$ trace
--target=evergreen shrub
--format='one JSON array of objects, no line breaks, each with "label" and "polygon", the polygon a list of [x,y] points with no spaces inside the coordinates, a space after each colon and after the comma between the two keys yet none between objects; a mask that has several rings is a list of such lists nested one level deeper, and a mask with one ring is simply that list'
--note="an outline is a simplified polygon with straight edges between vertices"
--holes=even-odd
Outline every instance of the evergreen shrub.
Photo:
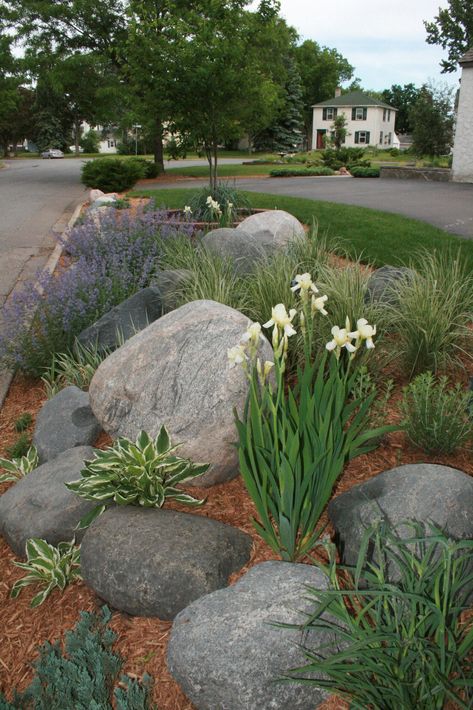
[{"label": "evergreen shrub", "polygon": [[125,160],[118,158],[98,158],[84,163],[81,173],[81,181],[87,187],[95,189],[99,189],[106,193],[115,192],[122,192],[131,188],[140,179],[146,177],[146,168],[141,161],[135,159]]},{"label": "evergreen shrub", "polygon": [[293,177],[316,176],[330,176],[334,174],[334,170],[326,166],[321,166],[319,167],[315,167],[307,168],[303,167],[299,168],[285,168],[270,170],[270,177]]},{"label": "evergreen shrub", "polygon": [[350,166],[349,170],[352,176],[358,178],[378,178],[380,175],[380,169],[376,167],[354,166]]},{"label": "evergreen shrub", "polygon": [[[13,702],[8,702],[0,692],[0,710],[113,710],[154,710],[150,699],[151,679],[145,674],[142,683],[127,676],[119,676],[124,660],[112,649],[117,637],[108,625],[112,615],[107,607],[103,607],[101,616],[87,612],[81,612],[80,619],[73,630],[67,632],[65,636],[65,650],[63,654],[59,641],[53,644],[46,642],[40,649],[39,659],[33,663],[35,670],[35,675],[29,687],[22,693],[14,692]],[[116,687],[119,681],[121,688]]]}]

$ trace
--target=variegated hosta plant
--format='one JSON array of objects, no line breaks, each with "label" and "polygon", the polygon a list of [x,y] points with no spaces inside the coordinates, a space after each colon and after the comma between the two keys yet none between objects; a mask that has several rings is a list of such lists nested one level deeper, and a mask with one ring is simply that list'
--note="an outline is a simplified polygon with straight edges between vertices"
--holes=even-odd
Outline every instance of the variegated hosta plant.
[{"label": "variegated hosta plant", "polygon": [[0,456],[0,469],[4,469],[6,473],[0,473],[0,483],[12,481],[17,481],[29,473],[39,465],[39,460],[37,451],[35,446],[31,446],[25,455],[20,457],[10,459],[2,458]]},{"label": "variegated hosta plant", "polygon": [[11,590],[11,597],[16,598],[20,593],[23,587],[33,584],[37,584],[43,587],[41,591],[32,598],[31,607],[36,607],[42,604],[52,590],[57,587],[62,590],[70,583],[80,578],[80,547],[75,545],[75,540],[68,542],[60,542],[56,547],[39,538],[29,538],[26,543],[27,562],[13,562],[16,566],[27,571],[27,575],[16,581]]},{"label": "variegated hosta plant", "polygon": [[85,462],[86,466],[81,472],[81,479],[65,484],[68,488],[84,498],[100,504],[81,519],[78,529],[87,528],[105,509],[109,504],[126,505],[136,505],[146,507],[162,507],[168,498],[190,506],[198,506],[204,503],[181,490],[176,486],[201,475],[207,471],[209,464],[195,464],[189,460],[174,455],[178,445],[172,445],[166,427],[162,426],[155,440],[142,430],[134,443],[125,437],[119,437],[113,445],[105,450],[95,450],[95,459]]}]

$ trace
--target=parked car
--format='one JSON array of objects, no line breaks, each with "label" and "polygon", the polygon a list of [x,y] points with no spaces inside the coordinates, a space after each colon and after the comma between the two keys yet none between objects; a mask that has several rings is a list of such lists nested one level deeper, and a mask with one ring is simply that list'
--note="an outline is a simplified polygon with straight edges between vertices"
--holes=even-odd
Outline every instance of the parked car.
[{"label": "parked car", "polygon": [[61,150],[57,149],[49,149],[43,152],[42,151],[41,157],[44,159],[63,158],[64,154]]}]

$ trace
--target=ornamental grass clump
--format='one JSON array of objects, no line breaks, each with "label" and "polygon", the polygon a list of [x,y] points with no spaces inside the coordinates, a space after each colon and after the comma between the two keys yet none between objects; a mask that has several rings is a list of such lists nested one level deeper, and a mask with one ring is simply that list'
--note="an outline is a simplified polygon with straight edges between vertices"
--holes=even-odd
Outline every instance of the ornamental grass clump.
[{"label": "ornamental grass clump", "polygon": [[112,210],[99,219],[88,215],[81,224],[76,225],[64,245],[73,262],[72,267],[56,275],[44,271],[39,275],[38,284],[28,283],[21,292],[14,294],[4,310],[4,323],[0,337],[0,365],[18,368],[31,375],[41,376],[50,364],[53,353],[67,351],[73,344],[75,336],[115,306],[139,290],[149,285],[155,273],[159,269],[163,243],[179,234],[189,235],[191,230],[186,224],[162,225],[162,214],[158,211],[140,211],[134,216],[122,212],[117,220],[117,213]]},{"label": "ornamental grass clump", "polygon": [[241,191],[236,188],[235,183],[221,181],[213,188],[209,186],[204,187],[192,195],[187,206],[193,219],[205,222],[221,222],[222,217],[225,223],[219,226],[226,226],[234,221],[238,213],[244,213],[251,214],[251,204],[247,196]]},{"label": "ornamental grass clump", "polygon": [[73,385],[82,390],[87,390],[94,375],[99,366],[110,354],[112,350],[94,345],[84,346],[77,340],[68,352],[54,354],[50,365],[41,379],[45,386],[46,395],[49,399],[66,387]]},{"label": "ornamental grass clump", "polygon": [[395,343],[407,374],[411,377],[426,371],[434,372],[445,371],[452,367],[461,366],[462,358],[470,358],[473,344],[473,331],[471,327],[473,320],[473,273],[467,270],[467,265],[460,260],[460,254],[453,255],[449,249],[441,252],[421,252],[422,267],[409,278],[399,283],[398,292],[398,303],[393,305],[392,309],[395,332]]},{"label": "ornamental grass clump", "polygon": [[[299,309],[293,308],[288,311],[282,302],[272,308],[272,317],[263,327],[272,329],[273,361],[261,363],[256,355],[262,325],[253,322],[239,344],[227,351],[231,366],[241,365],[249,378],[250,391],[242,417],[235,413],[239,439],[239,457],[241,474],[259,516],[253,523],[258,533],[272,549],[286,561],[295,561],[309,552],[322,532],[317,525],[337,479],[348,461],[376,447],[376,439],[395,427],[368,428],[370,408],[376,396],[375,391],[362,399],[353,395],[356,372],[352,365],[363,346],[373,350],[376,329],[363,318],[358,318],[356,330],[352,330],[348,318],[343,329],[334,325],[330,331],[332,336],[318,362],[312,356],[315,319],[328,316],[327,295],[320,295],[309,273],[297,274],[292,291],[299,294]],[[296,384],[285,380],[289,341],[297,332],[296,327],[301,330],[303,346],[303,365],[298,367]]]},{"label": "ornamental grass clump", "polygon": [[135,443],[124,437],[119,437],[113,445],[104,450],[95,450],[95,459],[85,462],[85,467],[81,472],[81,479],[65,484],[67,488],[81,497],[99,503],[79,521],[78,529],[87,528],[110,504],[123,505],[134,505],[153,508],[162,507],[169,498],[193,507],[202,505],[205,501],[196,499],[176,486],[202,475],[208,470],[210,464],[195,464],[188,460],[174,455],[178,445],[172,445],[166,427],[162,426],[156,438],[152,438],[144,431],[140,431]]},{"label": "ornamental grass clump", "polygon": [[447,707],[469,710],[473,707],[473,629],[466,615],[473,583],[473,540],[454,541],[430,524],[427,530],[420,523],[408,521],[402,524],[406,533],[402,539],[385,523],[376,523],[365,532],[355,569],[337,565],[334,545],[328,543],[329,565],[317,564],[327,576],[328,589],[308,588],[306,597],[314,602],[314,611],[299,629],[308,638],[328,634],[332,640],[327,646],[313,650],[308,646],[302,647],[307,664],[289,671],[284,679],[291,683],[298,682],[324,689],[347,699],[351,708],[359,710],[443,710]]},{"label": "ornamental grass clump", "polygon": [[406,434],[412,443],[430,455],[443,454],[451,454],[473,438],[473,420],[470,414],[470,408],[472,401],[472,392],[464,389],[459,382],[452,386],[446,376],[435,377],[430,371],[416,377],[404,390],[403,398],[401,406]]}]

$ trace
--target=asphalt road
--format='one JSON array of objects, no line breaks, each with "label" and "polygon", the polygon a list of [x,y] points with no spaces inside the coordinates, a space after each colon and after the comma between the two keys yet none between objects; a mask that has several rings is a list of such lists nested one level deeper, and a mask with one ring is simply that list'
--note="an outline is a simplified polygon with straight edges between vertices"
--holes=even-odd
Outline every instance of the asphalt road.
[{"label": "asphalt road", "polygon": [[[421,220],[463,237],[473,239],[473,184],[430,182],[411,180],[379,179],[359,179],[338,177],[279,178],[237,178],[236,183],[238,188],[245,190],[349,204],[395,213]],[[188,180],[177,183],[159,183],[155,187],[192,187],[201,182],[196,180]]]}]

